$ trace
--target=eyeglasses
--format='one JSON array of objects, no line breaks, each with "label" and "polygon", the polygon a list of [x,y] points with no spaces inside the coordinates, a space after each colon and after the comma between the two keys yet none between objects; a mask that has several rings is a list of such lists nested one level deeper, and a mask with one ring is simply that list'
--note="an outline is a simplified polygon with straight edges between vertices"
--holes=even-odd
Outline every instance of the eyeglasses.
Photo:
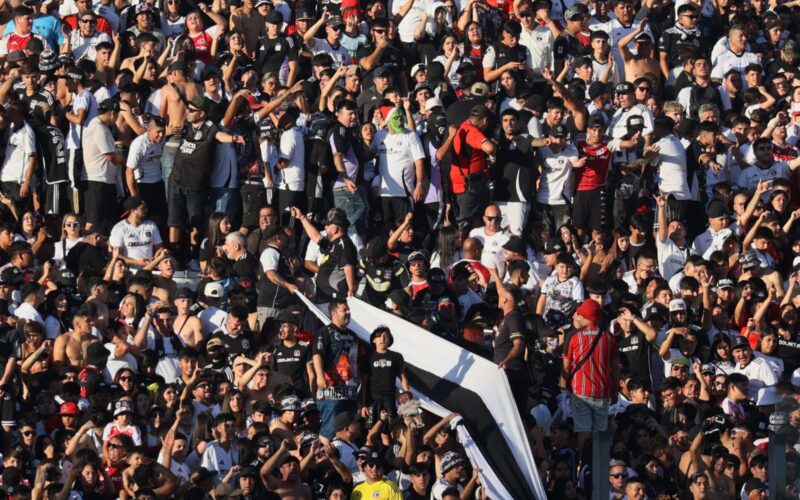
[{"label": "eyeglasses", "polygon": [[340,31],[344,28],[341,25],[339,26],[334,26],[330,27],[331,30],[336,31]]},{"label": "eyeglasses", "polygon": [[682,365],[673,365],[672,368],[673,371],[688,371],[688,368]]},{"label": "eyeglasses", "polygon": [[609,475],[615,479],[626,478],[629,476],[625,473],[614,473]]}]

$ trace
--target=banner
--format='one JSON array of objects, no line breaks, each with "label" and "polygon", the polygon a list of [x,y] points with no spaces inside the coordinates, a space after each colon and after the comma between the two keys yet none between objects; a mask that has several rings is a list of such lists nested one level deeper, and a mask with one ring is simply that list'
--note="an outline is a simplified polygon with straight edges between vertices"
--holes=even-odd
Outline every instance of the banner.
[{"label": "banner", "polygon": [[[546,499],[546,494],[534,462],[525,431],[518,413],[504,372],[495,364],[394,315],[374,307],[356,298],[349,298],[348,302],[351,312],[349,328],[368,344],[370,333],[379,325],[387,325],[392,332],[395,341],[390,349],[403,355],[411,389],[439,417],[455,411],[462,416],[459,435],[474,465],[484,470],[481,479],[490,497],[494,499],[525,498]],[[300,298],[323,323],[330,323],[327,315],[304,297]]]}]

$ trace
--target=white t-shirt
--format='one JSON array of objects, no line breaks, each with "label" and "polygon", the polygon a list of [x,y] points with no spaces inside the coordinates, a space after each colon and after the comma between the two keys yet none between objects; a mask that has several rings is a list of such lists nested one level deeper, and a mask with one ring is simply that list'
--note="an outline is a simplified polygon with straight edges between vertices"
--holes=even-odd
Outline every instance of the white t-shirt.
[{"label": "white t-shirt", "polygon": [[389,134],[388,130],[384,129],[377,133],[374,141],[378,154],[378,169],[381,180],[380,185],[379,195],[383,197],[404,197],[409,195],[416,186],[415,161],[424,160],[425,154],[421,142],[415,132],[407,131],[397,134]]},{"label": "white t-shirt", "polygon": [[[74,96],[71,111],[73,114],[77,114],[81,109],[88,109],[84,122],[87,126],[89,122],[97,116],[98,109],[98,104],[93,94],[88,89],[84,89],[81,93]],[[79,149],[81,145],[81,131],[83,127],[70,122],[70,129],[67,138],[67,149]]]},{"label": "white t-shirt", "polygon": [[315,39],[312,51],[314,55],[321,53],[327,53],[334,59],[333,68],[336,69],[341,65],[346,65],[350,63],[350,52],[340,43],[337,49],[331,46],[326,39]]},{"label": "white t-shirt", "polygon": [[115,184],[119,171],[119,167],[106,159],[105,155],[116,151],[112,132],[97,118],[93,118],[88,124],[84,132],[83,151],[84,167],[81,176],[81,180],[100,182],[108,184]]},{"label": "white t-shirt", "polygon": [[761,59],[755,54],[746,50],[740,55],[736,55],[729,48],[719,55],[714,63],[711,74],[711,78],[715,79],[720,81],[724,79],[724,75],[731,69],[736,69],[744,78],[744,70],[748,65],[753,64],[761,65]]},{"label": "white t-shirt", "polygon": [[650,135],[653,131],[654,119],[652,114],[648,108],[642,104],[637,104],[626,110],[619,108],[612,117],[608,129],[608,134],[615,139],[622,139],[628,133],[627,124],[628,118],[632,116],[641,116],[644,121],[643,135]]},{"label": "white t-shirt", "polygon": [[219,473],[214,477],[215,484],[220,484],[224,476],[229,472],[231,468],[239,463],[239,456],[237,446],[232,442],[228,444],[228,450],[224,449],[216,439],[208,443],[202,455],[201,466],[210,471],[215,471]]},{"label": "white t-shirt", "polygon": [[121,357],[115,357],[116,346],[110,342],[103,345],[109,353],[109,355],[106,366],[102,373],[106,383],[112,384],[116,373],[123,368],[128,368],[138,373],[138,363],[135,357],[129,352]]},{"label": "white t-shirt", "polygon": [[227,316],[226,312],[215,307],[207,307],[197,315],[200,320],[202,325],[204,336],[208,337],[213,332],[222,326]]},{"label": "white t-shirt", "polygon": [[[420,21],[420,14],[427,12],[428,0],[415,0],[410,9],[401,21],[397,27],[397,31],[401,42],[406,43],[414,43],[414,33],[417,26]],[[407,2],[403,0],[389,0],[389,4],[388,9],[393,16],[397,15]]]},{"label": "white t-shirt", "polygon": [[578,153],[576,148],[568,143],[561,152],[555,153],[548,147],[544,147],[539,150],[542,168],[542,174],[540,186],[535,200],[539,203],[549,205],[566,205],[568,200],[572,199],[574,187],[574,165],[578,160]]},{"label": "white t-shirt", "polygon": [[671,195],[678,200],[689,200],[693,198],[687,178],[686,155],[686,150],[680,141],[677,136],[671,134],[660,139],[655,145],[660,148],[659,153],[658,186],[662,193]]},{"label": "white t-shirt", "polygon": [[542,286],[541,293],[546,295],[545,310],[553,309],[559,311],[566,312],[570,310],[573,304],[583,302],[585,295],[583,284],[576,276],[564,281],[560,281],[557,275],[551,275],[546,278]]},{"label": "white t-shirt", "polygon": [[96,46],[102,42],[111,42],[111,38],[106,33],[98,31],[91,37],[82,37],[79,30],[72,30],[69,35],[71,46],[71,53],[76,61],[85,58],[91,60],[96,60]]},{"label": "white t-shirt", "polygon": [[768,168],[762,168],[755,164],[744,169],[741,173],[738,180],[738,185],[749,192],[754,191],[757,186],[759,181],[771,180],[777,178],[781,178],[788,179],[791,171],[787,162],[775,162]]},{"label": "white t-shirt", "polygon": [[489,269],[493,268],[497,268],[499,272],[503,273],[505,269],[505,252],[502,246],[510,239],[511,234],[504,230],[502,230],[490,236],[486,234],[485,226],[471,230],[469,237],[478,239],[483,244],[483,250],[481,256],[481,263]]},{"label": "white t-shirt", "polygon": [[5,182],[13,182],[22,184],[28,171],[29,163],[29,158],[36,155],[36,143],[34,131],[27,123],[23,122],[22,126],[17,129],[13,129],[13,124],[9,125],[11,132],[7,141],[4,160],[2,166],[2,171],[0,174],[0,181]]},{"label": "white t-shirt", "polygon": [[659,271],[664,279],[668,280],[677,273],[682,271],[689,253],[688,248],[680,249],[671,238],[667,237],[663,243],[659,238],[655,238],[659,267]]},{"label": "white t-shirt", "polygon": [[302,130],[298,125],[281,133],[279,152],[279,158],[286,161],[286,165],[279,173],[278,187],[282,190],[298,192],[304,190],[305,184],[305,145]]},{"label": "white t-shirt", "polygon": [[127,219],[123,219],[112,228],[109,238],[109,245],[120,248],[122,255],[134,259],[152,259],[154,255],[154,247],[163,243],[157,226],[152,221],[147,220],[137,226],[132,225]]},{"label": "white t-shirt", "polygon": [[23,302],[16,308],[14,312],[14,316],[18,318],[23,319],[30,321],[35,321],[43,325],[44,324],[44,320],[39,312],[31,305],[27,303]]},{"label": "white t-shirt", "polygon": [[147,132],[134,139],[131,143],[126,163],[127,168],[132,169],[139,172],[140,176],[137,180],[138,183],[148,184],[162,182],[161,158],[163,147],[163,143],[158,143],[151,141],[148,137]]},{"label": "white t-shirt", "polygon": [[176,380],[182,374],[178,363],[180,349],[175,349],[170,338],[163,338],[163,351],[156,350],[156,338],[159,334],[150,328],[147,334],[146,341],[146,348],[154,350],[160,355],[163,354],[159,359],[156,368],[156,373],[168,381]]}]

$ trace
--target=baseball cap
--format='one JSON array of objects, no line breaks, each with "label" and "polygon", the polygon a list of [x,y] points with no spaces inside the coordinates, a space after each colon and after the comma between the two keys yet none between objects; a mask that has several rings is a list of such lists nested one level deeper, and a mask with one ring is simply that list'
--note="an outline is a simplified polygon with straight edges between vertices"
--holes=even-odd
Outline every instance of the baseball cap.
[{"label": "baseball cap", "polygon": [[664,305],[654,304],[648,307],[647,307],[643,316],[643,321],[648,321],[652,319],[659,319],[663,321],[667,321],[667,315],[668,311],[665,311]]},{"label": "baseball cap", "polygon": [[449,451],[443,455],[440,464],[440,468],[443,475],[456,467],[464,465],[464,460],[462,456],[458,453],[453,451]]},{"label": "baseball cap", "polygon": [[546,254],[560,253],[564,251],[564,244],[560,239],[556,238],[551,238],[545,243],[543,251]]},{"label": "baseball cap", "polygon": [[684,311],[688,310],[687,309],[687,305],[683,299],[672,299],[669,303],[669,313]]},{"label": "baseball cap", "polygon": [[632,83],[626,81],[624,82],[620,82],[615,88],[615,93],[619,94],[624,93],[633,93],[634,91],[634,87]]},{"label": "baseball cap", "polygon": [[754,252],[748,251],[740,254],[739,258],[739,262],[740,266],[744,269],[748,269],[759,266],[758,259]]},{"label": "baseball cap", "polygon": [[420,251],[415,251],[410,253],[407,259],[407,262],[411,262],[415,260],[422,260],[428,264],[429,260],[427,256],[424,252]]},{"label": "baseball cap", "polygon": [[24,279],[22,273],[16,266],[10,266],[4,270],[0,274],[0,283],[9,284],[15,287],[22,286]]},{"label": "baseball cap", "polygon": [[280,12],[276,10],[271,10],[265,17],[265,23],[272,24],[281,25],[283,22],[283,17]]},{"label": "baseball cap", "polygon": [[739,335],[734,335],[731,339],[731,350],[738,348],[743,348],[752,349],[747,338],[743,336]]},{"label": "baseball cap", "polygon": [[442,108],[444,107],[442,101],[437,97],[430,97],[432,98],[427,99],[425,103],[425,108],[429,111],[436,108],[437,107]]},{"label": "baseball cap", "polygon": [[637,115],[633,115],[628,117],[626,124],[627,128],[633,130],[640,130],[644,129],[644,117]]},{"label": "baseball cap", "polygon": [[325,221],[323,221],[323,225],[335,225],[340,227],[343,229],[347,229],[349,226],[349,222],[346,216],[343,212],[337,210],[329,214]]},{"label": "baseball cap", "polygon": [[717,283],[717,289],[730,288],[734,288],[734,282],[732,279],[726,278],[722,278],[724,279],[720,279]]},{"label": "baseball cap", "polygon": [[77,404],[73,402],[65,402],[61,404],[59,411],[59,415],[76,415],[81,414]]},{"label": "baseball cap", "polygon": [[98,106],[98,112],[103,113],[111,111],[116,111],[117,113],[120,109],[119,101],[114,98],[110,98],[102,101]]},{"label": "baseball cap", "polygon": [[186,287],[182,287],[176,291],[175,298],[176,299],[189,299],[194,300],[195,296],[194,292],[190,289]]},{"label": "baseball cap", "polygon": [[281,401],[280,406],[280,411],[300,411],[300,401],[298,397],[293,395],[284,397]]},{"label": "baseball cap", "polygon": [[565,126],[560,124],[556,124],[550,128],[549,135],[552,137],[561,138],[565,138],[569,135]]},{"label": "baseball cap", "polygon": [[592,115],[589,119],[587,127],[590,129],[595,128],[605,128],[605,122],[601,115]]},{"label": "baseball cap", "polygon": [[414,78],[417,72],[424,70],[425,70],[426,66],[426,65],[422,63],[418,63],[411,67],[410,74],[411,78]]},{"label": "baseball cap", "polygon": [[344,23],[342,17],[337,15],[332,15],[334,16],[330,16],[326,22],[326,26],[329,27],[336,27],[343,26]]},{"label": "baseball cap", "polygon": [[489,87],[486,83],[482,82],[475,82],[470,88],[470,96],[477,97],[482,97],[487,95],[490,91]]},{"label": "baseball cap", "polygon": [[516,236],[512,236],[502,247],[503,249],[519,254],[523,255],[527,255],[527,249],[524,241],[520,237]]},{"label": "baseball cap", "polygon": [[708,218],[713,218],[724,217],[728,215],[727,207],[721,202],[712,202],[707,209],[707,214]]},{"label": "baseball cap", "polygon": [[219,299],[223,297],[224,293],[224,288],[222,284],[217,282],[213,282],[215,283],[210,283],[206,284],[205,288],[204,293],[206,297],[211,298]]},{"label": "baseball cap", "polygon": [[582,18],[588,15],[588,9],[584,4],[580,3],[576,3],[569,7],[564,13],[564,19],[568,21],[577,20],[574,18],[578,17]]},{"label": "baseball cap", "polygon": [[708,364],[703,364],[701,367],[701,374],[704,374],[708,373],[715,374],[716,372],[716,368],[713,364],[709,364],[707,363]]},{"label": "baseball cap", "polygon": [[133,405],[132,401],[126,400],[118,400],[115,404],[114,411],[113,415],[115,416],[126,413],[133,413]]},{"label": "baseball cap", "polygon": [[299,7],[296,12],[295,20],[310,20],[314,18],[314,15],[312,10],[306,7]]},{"label": "baseball cap", "polygon": [[25,60],[27,57],[23,50],[14,50],[9,53],[7,57],[7,61],[10,62],[17,62]]},{"label": "baseball cap", "polygon": [[373,71],[373,76],[375,77],[388,76],[392,75],[390,69],[385,66],[380,66]]},{"label": "baseball cap", "polygon": [[69,79],[83,81],[86,77],[85,73],[79,68],[73,66],[68,68],[66,72],[66,77]]}]

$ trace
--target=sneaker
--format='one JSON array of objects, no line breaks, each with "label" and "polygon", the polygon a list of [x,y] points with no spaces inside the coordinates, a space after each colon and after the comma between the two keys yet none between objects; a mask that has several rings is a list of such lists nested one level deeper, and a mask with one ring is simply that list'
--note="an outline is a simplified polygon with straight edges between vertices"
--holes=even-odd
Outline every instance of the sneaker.
[{"label": "sneaker", "polygon": [[187,266],[186,270],[190,272],[198,272],[198,274],[201,270],[199,263],[197,259],[192,259],[187,265]]}]

